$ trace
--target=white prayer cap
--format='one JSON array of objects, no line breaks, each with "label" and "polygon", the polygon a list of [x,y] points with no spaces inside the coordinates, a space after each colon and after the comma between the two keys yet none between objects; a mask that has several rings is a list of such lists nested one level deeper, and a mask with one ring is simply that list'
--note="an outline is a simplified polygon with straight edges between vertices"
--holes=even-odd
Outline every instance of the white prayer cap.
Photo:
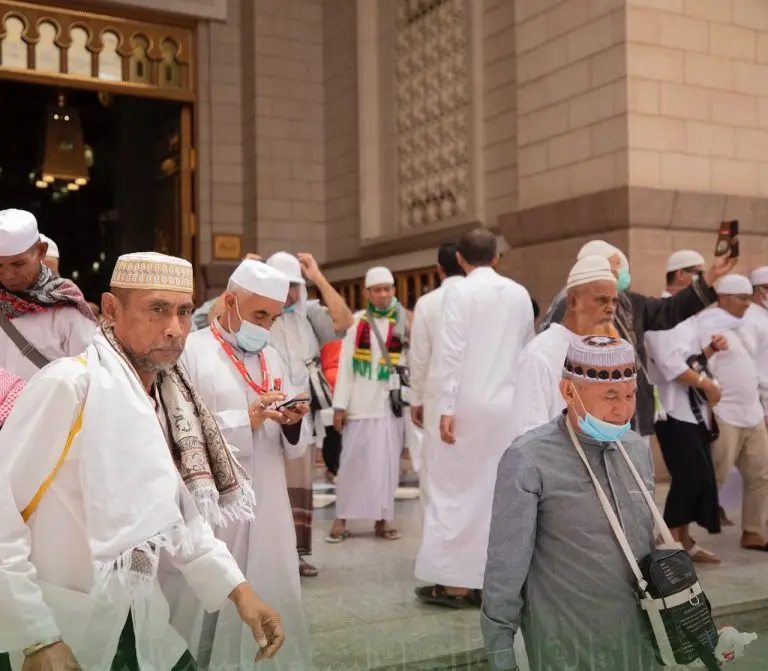
[{"label": "white prayer cap", "polygon": [[191,263],[183,259],[154,252],[139,252],[122,255],[118,258],[109,285],[116,288],[193,293],[193,269]]},{"label": "white prayer cap", "polygon": [[291,281],[291,278],[280,270],[266,263],[246,258],[235,270],[230,277],[230,282],[251,293],[283,303],[286,301]]},{"label": "white prayer cap", "polygon": [[597,281],[610,281],[616,284],[616,278],[612,272],[608,259],[603,256],[588,256],[582,258],[575,264],[571,270],[567,280],[566,289],[570,289],[578,286]]},{"label": "white prayer cap", "polygon": [[743,275],[737,274],[728,274],[720,279],[717,283],[715,288],[717,293],[723,295],[751,295],[753,292],[753,288],[749,279]]},{"label": "white prayer cap", "polygon": [[583,245],[577,256],[577,261],[590,256],[603,256],[606,260],[618,255],[620,260],[619,267],[625,269],[629,269],[629,264],[626,255],[618,248],[602,240],[592,240]]},{"label": "white prayer cap", "polygon": [[0,210],[0,256],[13,256],[24,253],[36,244],[40,239],[36,217],[32,213],[22,210],[14,209]]},{"label": "white prayer cap", "polygon": [[610,336],[591,335],[583,338],[578,338],[569,345],[563,372],[566,377],[583,379],[592,382],[627,381],[636,379],[636,355],[634,347],[626,340]]},{"label": "white prayer cap", "polygon": [[705,265],[706,262],[702,255],[693,250],[681,250],[670,255],[667,261],[666,272],[672,272],[683,269],[692,268]]},{"label": "white prayer cap", "polygon": [[301,265],[298,259],[295,255],[285,252],[277,252],[267,259],[266,264],[271,267],[278,270],[287,277],[292,284],[306,284],[302,274]]},{"label": "white prayer cap", "polygon": [[753,271],[750,276],[750,281],[754,288],[755,287],[764,285],[768,285],[768,266],[762,266]]},{"label": "white prayer cap", "polygon": [[365,288],[367,289],[379,285],[394,285],[395,281],[391,272],[387,267],[379,266],[368,269],[365,278]]},{"label": "white prayer cap", "polygon": [[59,249],[56,243],[51,239],[43,234],[40,234],[40,241],[48,243],[48,249],[46,255],[46,257],[54,258],[59,259],[60,257]]}]

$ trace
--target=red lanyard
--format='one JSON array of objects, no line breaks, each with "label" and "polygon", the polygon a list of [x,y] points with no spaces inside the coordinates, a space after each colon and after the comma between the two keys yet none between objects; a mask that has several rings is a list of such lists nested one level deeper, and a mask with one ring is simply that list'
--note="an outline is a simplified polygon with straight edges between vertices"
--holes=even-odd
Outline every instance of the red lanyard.
[{"label": "red lanyard", "polygon": [[232,348],[223,338],[214,320],[209,328],[242,377],[257,394],[262,395],[267,393],[270,389],[270,380],[265,356],[263,350],[258,353],[262,379],[262,386],[257,385],[248,372],[242,360],[237,357]]}]

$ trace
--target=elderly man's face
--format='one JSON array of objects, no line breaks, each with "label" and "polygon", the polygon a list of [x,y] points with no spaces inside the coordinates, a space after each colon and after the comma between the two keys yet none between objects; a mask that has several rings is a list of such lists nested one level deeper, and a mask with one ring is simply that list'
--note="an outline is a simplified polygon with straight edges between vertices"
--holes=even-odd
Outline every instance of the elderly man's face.
[{"label": "elderly man's face", "polygon": [[576,287],[569,298],[572,304],[572,309],[579,315],[581,323],[593,327],[603,326],[607,324],[612,324],[616,313],[618,298],[616,283],[606,280],[601,280]]},{"label": "elderly man's face", "polygon": [[390,306],[395,293],[395,289],[393,285],[389,284],[383,284],[381,285],[375,285],[366,289],[366,292],[368,299],[374,306],[378,310],[386,310]]},{"label": "elderly man's face", "polygon": [[0,284],[10,291],[15,292],[25,291],[31,288],[38,279],[47,248],[47,243],[39,242],[24,253],[12,256],[0,256]]},{"label": "elderly man's face", "polygon": [[182,353],[186,339],[191,329],[194,306],[191,294],[171,291],[128,290],[115,289],[102,296],[102,311],[106,322],[114,327],[114,333],[139,373],[155,373],[169,370],[177,361]]},{"label": "elderly man's face", "polygon": [[748,294],[740,295],[729,295],[723,294],[718,296],[718,303],[720,307],[733,316],[739,318],[743,317],[751,302],[752,296]]},{"label": "elderly man's face", "polygon": [[615,382],[593,382],[577,379],[563,379],[560,386],[562,394],[569,408],[579,417],[584,417],[587,412],[600,420],[617,425],[623,425],[631,421],[635,413],[637,384],[635,380]]},{"label": "elderly man's face", "polygon": [[264,328],[270,330],[274,322],[282,313],[283,305],[280,301],[243,291],[228,291],[223,295],[224,309],[224,314],[221,320],[224,326],[232,332],[237,332],[240,328],[242,321],[246,321]]}]

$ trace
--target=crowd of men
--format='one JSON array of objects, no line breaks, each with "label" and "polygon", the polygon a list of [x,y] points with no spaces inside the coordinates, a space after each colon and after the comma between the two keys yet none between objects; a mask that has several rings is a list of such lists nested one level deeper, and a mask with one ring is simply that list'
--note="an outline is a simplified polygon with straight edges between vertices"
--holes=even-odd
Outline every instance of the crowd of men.
[{"label": "crowd of men", "polygon": [[[655,488],[650,436],[656,433],[672,480],[663,516],[674,538],[696,562],[720,562],[690,536],[692,522],[715,534],[730,521],[720,492],[735,468],[743,478],[742,549],[768,552],[768,359],[768,266],[747,277],[732,273],[736,260],[725,255],[708,266],[699,253],[684,249],[668,259],[665,296],[655,298],[632,292],[629,262],[620,249],[596,239],[582,247],[562,290],[535,331],[536,305],[524,287],[494,270],[499,259],[496,237],[482,227],[439,249],[437,266],[442,285],[419,299],[412,315],[397,299],[392,271],[374,266],[365,275],[366,308],[353,314],[309,254],[248,255],[233,272],[224,293],[194,311],[191,263],[149,251],[120,256],[99,309],[87,303],[74,283],[58,276],[58,251],[28,211],[7,210],[0,213],[0,646],[14,669],[213,670],[259,668],[287,671],[313,668],[299,580],[319,575],[312,558],[314,444],[321,448],[336,495],[336,517],[324,540],[337,545],[350,539],[349,520],[368,520],[380,541],[396,541],[395,496],[406,446],[417,466],[424,510],[421,544],[415,562],[416,598],[434,607],[481,609],[482,627],[493,670],[588,668],[597,657],[624,671],[657,668],[644,621],[632,594],[632,574],[589,479],[603,486],[637,559],[656,545],[653,514],[640,490]],[[515,639],[520,630],[525,638],[526,662]],[[319,300],[308,299],[307,282],[317,288]]]}]

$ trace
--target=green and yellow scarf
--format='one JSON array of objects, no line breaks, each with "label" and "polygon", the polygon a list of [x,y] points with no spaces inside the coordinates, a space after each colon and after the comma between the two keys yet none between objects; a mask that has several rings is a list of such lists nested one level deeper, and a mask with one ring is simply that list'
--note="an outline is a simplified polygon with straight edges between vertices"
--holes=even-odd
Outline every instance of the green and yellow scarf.
[{"label": "green and yellow scarf", "polygon": [[[355,351],[353,357],[353,370],[358,375],[372,379],[372,367],[371,340],[373,336],[367,312],[361,316],[357,328],[355,346]],[[382,334],[386,346],[393,366],[399,366],[403,349],[403,343],[401,337],[395,332],[398,324],[399,313],[397,300],[390,307],[384,310],[379,310],[369,303],[368,309],[374,317],[385,318],[389,321],[387,335]],[[381,356],[378,361],[377,376],[378,381],[389,381],[390,373],[385,357]]]}]

